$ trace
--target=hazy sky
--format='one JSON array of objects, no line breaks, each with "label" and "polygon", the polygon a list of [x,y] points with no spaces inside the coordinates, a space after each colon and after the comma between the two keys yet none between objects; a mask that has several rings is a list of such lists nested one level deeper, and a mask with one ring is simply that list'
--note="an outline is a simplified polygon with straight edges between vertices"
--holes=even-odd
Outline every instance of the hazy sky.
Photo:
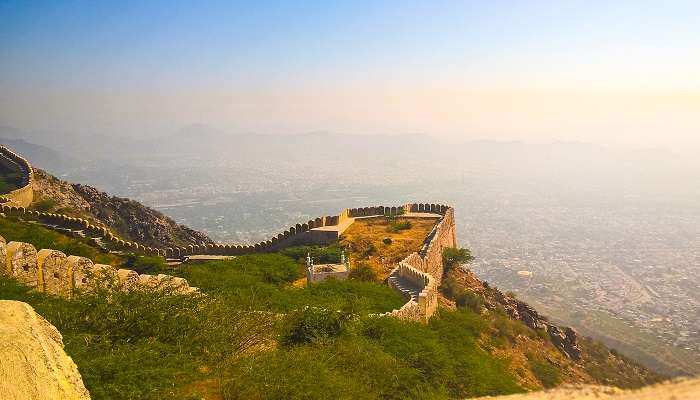
[{"label": "hazy sky", "polygon": [[663,145],[674,148],[700,147],[700,1],[457,1],[391,1],[259,2],[147,1],[0,1],[0,124],[19,128],[131,135],[169,133],[187,124],[204,123],[233,132],[262,132],[297,133],[322,130],[349,133],[424,133],[456,138],[547,140],[579,140],[616,144]]}]

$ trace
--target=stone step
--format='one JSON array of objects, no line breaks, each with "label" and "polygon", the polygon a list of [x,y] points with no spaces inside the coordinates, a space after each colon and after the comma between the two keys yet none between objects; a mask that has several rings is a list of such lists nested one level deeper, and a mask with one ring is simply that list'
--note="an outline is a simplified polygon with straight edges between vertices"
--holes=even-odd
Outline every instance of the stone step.
[{"label": "stone step", "polygon": [[415,285],[411,282],[399,276],[396,271],[389,276],[388,280],[392,285],[394,287],[415,301],[418,301],[418,298],[421,291],[421,288]]}]

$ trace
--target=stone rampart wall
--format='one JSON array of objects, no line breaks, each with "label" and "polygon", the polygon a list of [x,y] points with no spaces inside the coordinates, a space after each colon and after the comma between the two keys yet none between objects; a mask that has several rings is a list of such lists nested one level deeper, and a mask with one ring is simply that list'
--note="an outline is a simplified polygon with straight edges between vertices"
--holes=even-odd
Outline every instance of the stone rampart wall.
[{"label": "stone rampart wall", "polygon": [[339,215],[319,217],[302,224],[297,224],[269,239],[250,245],[218,244],[194,244],[180,248],[152,249],[151,253],[157,250],[168,258],[179,258],[191,255],[221,255],[232,256],[253,253],[278,251],[287,247],[305,245],[328,245],[338,240],[340,234],[351,225],[355,218],[386,215],[391,216],[396,216],[409,212],[426,212],[444,214],[451,208],[447,206],[435,204],[410,204],[396,207],[378,206],[359,208],[345,209]]},{"label": "stone rampart wall", "polygon": [[8,205],[20,207],[27,207],[33,202],[33,171],[31,166],[27,160],[5,147],[0,145],[0,162],[10,168],[16,168],[22,171],[24,175],[22,187],[5,194],[0,195],[0,202]]},{"label": "stone rampart wall", "polygon": [[197,288],[190,287],[185,279],[162,274],[157,276],[142,274],[140,275],[134,271],[125,269],[118,269],[110,265],[96,264],[88,258],[68,255],[56,250],[48,249],[37,250],[33,245],[21,242],[10,242],[6,244],[4,240],[0,240],[0,260],[4,260],[4,265],[0,269],[0,273],[8,276],[12,276],[22,283],[44,293],[71,298],[75,290],[88,289],[97,282],[108,287],[126,289],[134,288],[138,285],[153,289],[171,289],[178,293],[191,293],[196,292]]},{"label": "stone rampart wall", "polygon": [[438,309],[438,288],[442,280],[444,269],[442,254],[445,248],[457,247],[455,231],[454,212],[452,207],[437,205],[413,205],[406,206],[410,212],[420,212],[441,213],[443,216],[428,236],[420,251],[409,255],[397,265],[396,271],[401,278],[406,280],[421,289],[417,301],[412,298],[402,307],[389,313],[383,314],[403,319],[426,323]]}]

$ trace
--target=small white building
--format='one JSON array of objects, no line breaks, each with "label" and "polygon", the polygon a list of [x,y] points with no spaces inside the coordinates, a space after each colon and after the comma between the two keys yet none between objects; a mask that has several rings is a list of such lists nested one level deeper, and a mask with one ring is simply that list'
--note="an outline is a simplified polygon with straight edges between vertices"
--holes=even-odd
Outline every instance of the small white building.
[{"label": "small white building", "polygon": [[350,269],[349,260],[346,259],[344,251],[341,255],[341,262],[338,264],[314,264],[314,259],[307,254],[307,283],[312,283],[319,282],[332,277],[338,280],[344,280],[348,278]]}]

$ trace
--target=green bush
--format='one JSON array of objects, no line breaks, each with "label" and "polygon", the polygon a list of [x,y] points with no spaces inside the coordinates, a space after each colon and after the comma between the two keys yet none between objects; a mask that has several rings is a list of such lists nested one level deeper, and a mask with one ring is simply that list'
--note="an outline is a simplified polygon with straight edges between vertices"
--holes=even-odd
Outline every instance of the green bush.
[{"label": "green bush", "polygon": [[223,395],[227,400],[258,399],[290,400],[339,399],[365,400],[376,399],[440,399],[445,397],[430,386],[416,369],[412,368],[399,358],[385,352],[378,345],[360,337],[343,337],[337,340],[316,342],[312,345],[296,346],[259,354],[231,365],[227,372],[223,387]]},{"label": "green bush", "polygon": [[443,280],[442,286],[441,284],[440,288],[441,292],[448,298],[454,300],[458,293],[463,289],[457,281],[457,280],[450,276]]},{"label": "green bush", "polygon": [[148,290],[116,291],[106,292],[103,288],[95,287],[88,291],[79,292],[71,301],[34,292],[10,278],[0,276],[0,298],[28,302],[41,315],[58,328],[62,335],[67,353],[73,358],[93,399],[167,399],[184,398],[177,382],[204,379],[199,369],[201,365],[218,365],[227,360],[239,357],[251,348],[272,339],[276,322],[272,315],[252,312],[203,296],[178,295],[171,292],[155,292]]},{"label": "green bush", "polygon": [[117,257],[104,253],[95,247],[85,238],[76,238],[70,237],[43,227],[39,225],[19,220],[15,218],[0,218],[0,235],[4,237],[7,241],[17,241],[32,244],[37,250],[44,249],[52,249],[61,251],[66,254],[80,256],[89,258],[95,262],[102,263],[113,264]]},{"label": "green bush", "polygon": [[395,233],[399,232],[403,230],[407,230],[412,228],[412,225],[410,221],[406,220],[390,220],[386,229],[388,231],[386,232]]},{"label": "green bush", "polygon": [[299,262],[304,262],[308,254],[313,258],[315,263],[340,263],[341,259],[341,255],[343,251],[343,247],[337,246],[327,246],[323,247],[319,246],[300,246],[290,247],[280,251],[280,254],[290,257]]},{"label": "green bush", "polygon": [[330,338],[339,336],[343,331],[345,323],[348,320],[349,316],[340,312],[331,311],[314,307],[306,307],[303,309],[290,313],[287,319],[285,332],[282,338],[282,344],[286,346],[306,344],[319,339]]},{"label": "green bush", "polygon": [[443,264],[446,270],[450,270],[458,266],[469,262],[473,260],[470,250],[465,248],[446,248],[443,252]]},{"label": "green bush", "polygon": [[528,365],[533,373],[545,388],[551,388],[557,386],[561,380],[560,372],[557,367],[548,361],[540,358],[539,356],[528,354]]},{"label": "green bush", "polygon": [[459,292],[455,298],[456,303],[458,307],[466,308],[476,313],[480,313],[484,305],[483,298],[477,294],[468,290],[463,290]]},{"label": "green bush", "polygon": [[433,317],[428,325],[404,322],[391,318],[383,318],[371,319],[364,322],[359,333],[379,344],[383,350],[406,362],[420,371],[423,377],[437,393],[443,392],[454,398],[513,393],[522,391],[509,371],[505,362],[495,359],[477,345],[477,340],[486,327],[483,319],[476,314],[468,311],[447,312],[442,310],[437,317]]},{"label": "green bush", "polygon": [[128,268],[133,270],[141,274],[156,274],[162,272],[166,267],[166,261],[161,257],[136,255],[132,254],[127,256],[124,265]]}]

